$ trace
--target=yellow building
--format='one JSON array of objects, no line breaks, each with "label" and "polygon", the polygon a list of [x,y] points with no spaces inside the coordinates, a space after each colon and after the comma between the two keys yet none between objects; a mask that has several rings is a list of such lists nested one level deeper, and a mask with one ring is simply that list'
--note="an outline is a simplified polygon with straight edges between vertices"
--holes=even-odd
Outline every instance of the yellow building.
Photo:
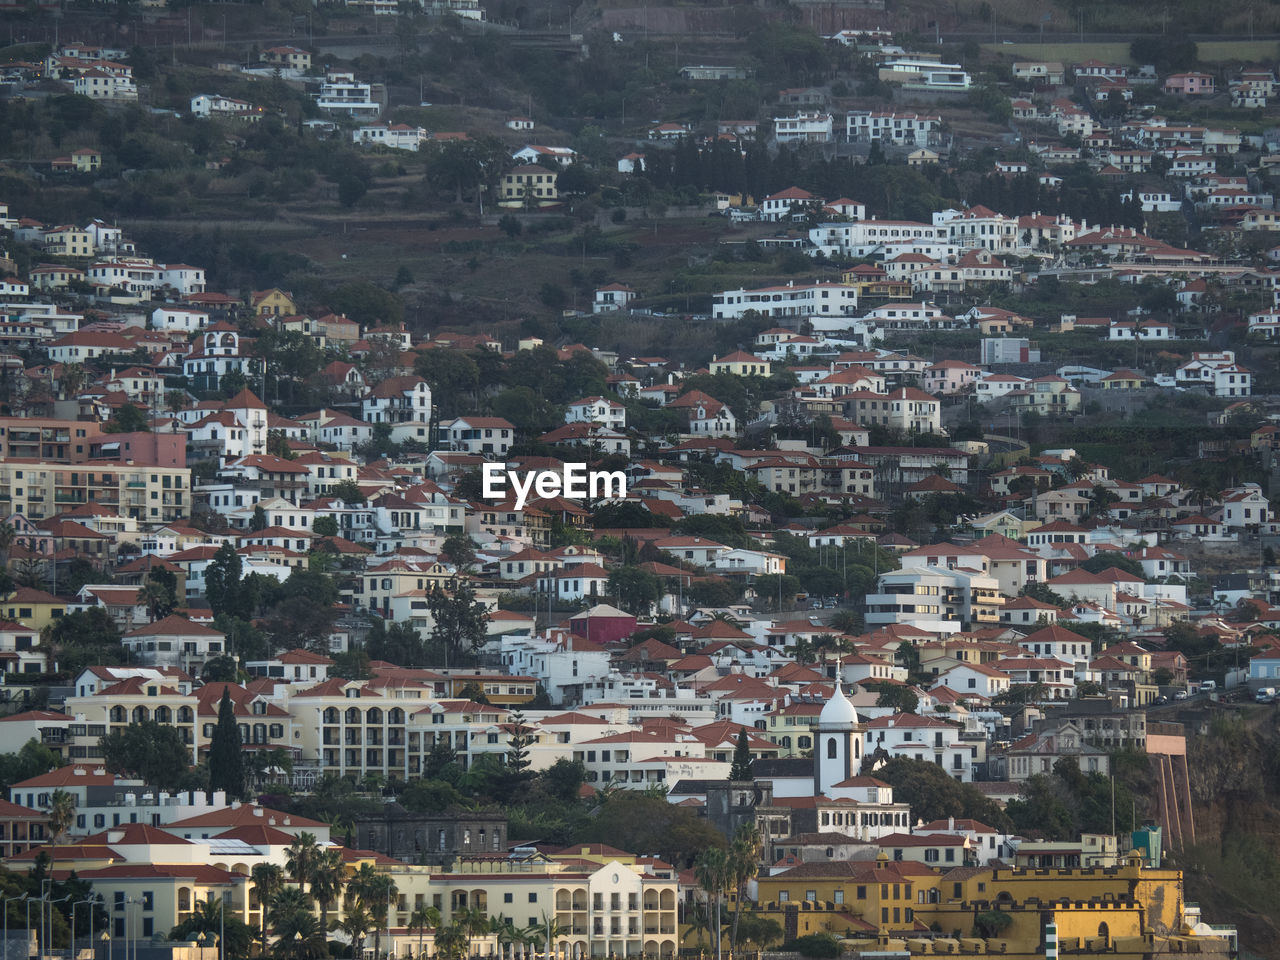
[{"label": "yellow building", "polygon": [[499,187],[499,204],[505,207],[518,207],[526,205],[537,207],[559,202],[557,171],[535,164],[527,164],[518,167],[503,175]]},{"label": "yellow building", "polygon": [[816,726],[823,703],[793,702],[777,706],[766,714],[765,734],[769,740],[781,748],[779,755],[783,757],[799,757],[810,755],[813,747],[813,731]]},{"label": "yellow building", "polygon": [[739,350],[712,361],[709,368],[712,374],[727,373],[739,376],[771,376],[772,366],[771,362],[744,351]]},{"label": "yellow building", "polygon": [[821,932],[861,934],[906,934],[928,930],[928,922],[921,923],[916,916],[917,904],[927,902],[934,897],[939,876],[936,871],[919,863],[889,860],[883,852],[876,860],[817,862],[805,863],[775,875],[758,878],[758,909],[777,920],[790,932],[788,914],[795,914],[797,936]]},{"label": "yellow building", "polygon": [[1130,370],[1118,370],[1098,381],[1102,389],[1115,390],[1135,390],[1142,389],[1148,382],[1147,378]]},{"label": "yellow building", "polygon": [[298,314],[298,308],[290,293],[276,288],[271,288],[266,290],[253,292],[250,299],[250,305],[257,316],[293,316]]},{"label": "yellow building", "polygon": [[979,916],[996,910],[1012,919],[999,938],[1007,943],[1007,955],[1043,956],[1044,927],[1055,923],[1061,951],[1068,952],[1079,949],[1120,954],[1147,954],[1151,937],[1178,936],[1187,926],[1181,870],[1144,868],[1139,854],[1133,851],[1119,867],[1044,869],[1018,868],[956,868],[939,877],[935,888],[917,904],[917,917],[956,937],[971,937]]},{"label": "yellow building", "polygon": [[[1157,951],[1191,952],[1226,958],[1233,932],[1201,923],[1198,908],[1185,905],[1181,870],[1146,868],[1135,850],[1119,866],[1057,869],[958,867],[941,874],[921,864],[889,860],[883,852],[876,861],[806,863],[771,877],[759,878],[759,910],[782,923],[788,936],[822,932],[868,939],[846,945],[846,952],[900,950],[915,953],[995,953],[1027,960],[1045,957],[1045,942],[1055,936],[1061,952],[1142,960]],[[913,946],[910,938],[931,929],[942,932],[931,948]],[[1009,918],[993,924],[993,914]],[[999,936],[980,937],[999,928]]]},{"label": "yellow building", "polygon": [[21,587],[4,600],[0,607],[6,620],[19,623],[38,631],[64,615],[66,611],[66,602],[37,588]]}]

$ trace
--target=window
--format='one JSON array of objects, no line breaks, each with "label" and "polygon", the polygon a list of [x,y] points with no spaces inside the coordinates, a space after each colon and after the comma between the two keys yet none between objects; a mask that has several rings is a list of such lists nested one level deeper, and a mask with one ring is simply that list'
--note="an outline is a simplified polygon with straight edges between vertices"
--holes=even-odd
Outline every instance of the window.
[{"label": "window", "polygon": [[503,894],[503,902],[508,904],[513,903],[513,894],[509,892]]}]

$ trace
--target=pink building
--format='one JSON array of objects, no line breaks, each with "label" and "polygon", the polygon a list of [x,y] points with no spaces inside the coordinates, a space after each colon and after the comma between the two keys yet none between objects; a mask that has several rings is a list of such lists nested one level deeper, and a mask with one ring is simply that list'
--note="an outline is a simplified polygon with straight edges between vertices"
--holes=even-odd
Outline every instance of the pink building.
[{"label": "pink building", "polygon": [[1203,73],[1181,73],[1168,76],[1163,84],[1165,92],[1191,96],[1212,95],[1216,92],[1214,76]]}]

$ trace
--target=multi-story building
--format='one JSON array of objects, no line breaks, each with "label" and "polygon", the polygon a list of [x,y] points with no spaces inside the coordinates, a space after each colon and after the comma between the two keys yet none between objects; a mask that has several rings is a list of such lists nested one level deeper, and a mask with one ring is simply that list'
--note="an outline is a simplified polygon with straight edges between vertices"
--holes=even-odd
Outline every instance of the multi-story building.
[{"label": "multi-story building", "polygon": [[752,289],[728,290],[713,296],[713,316],[717,319],[737,319],[750,311],[771,318],[821,316],[851,316],[858,307],[857,287],[841,283],[823,282],[800,285],[791,280],[786,285]]},{"label": "multi-story building", "polygon": [[812,113],[800,112],[794,115],[773,118],[775,140],[779,143],[830,143],[833,138],[833,117],[828,113],[818,112]]},{"label": "multi-story building", "polygon": [[1004,599],[999,590],[999,580],[985,574],[972,571],[928,567],[904,569],[880,575],[876,593],[866,596],[867,609],[866,620],[868,627],[896,624],[904,624],[932,632],[948,634],[973,626],[997,624]]},{"label": "multi-story building", "polygon": [[355,119],[372,119],[378,117],[382,110],[382,105],[373,99],[372,85],[357,81],[353,73],[345,72],[329,72],[316,97],[317,108],[323,113]]},{"label": "multi-story building", "polygon": [[849,141],[881,140],[908,145],[925,145],[941,125],[941,116],[932,115],[865,110],[853,110],[846,115],[846,130]]},{"label": "multi-story building", "polygon": [[35,520],[46,519],[77,504],[93,503],[112,508],[124,516],[150,523],[171,523],[187,516],[190,508],[190,468],[96,462],[84,465],[41,461],[0,461],[0,501],[13,511]]}]

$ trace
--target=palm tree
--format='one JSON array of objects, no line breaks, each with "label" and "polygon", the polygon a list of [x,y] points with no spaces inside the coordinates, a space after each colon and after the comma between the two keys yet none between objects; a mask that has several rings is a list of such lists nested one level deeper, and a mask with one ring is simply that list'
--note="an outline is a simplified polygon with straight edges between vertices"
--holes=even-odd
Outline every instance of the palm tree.
[{"label": "palm tree", "polygon": [[327,933],[329,929],[328,914],[329,908],[341,895],[343,884],[346,878],[346,868],[340,852],[336,847],[321,851],[311,874],[311,893],[319,905],[321,929]]},{"label": "palm tree", "polygon": [[191,940],[198,939],[206,941],[218,938],[223,928],[224,919],[222,914],[223,906],[222,898],[210,896],[205,899],[195,901],[193,911],[187,919],[174,928],[174,939]]},{"label": "palm tree", "polygon": [[322,853],[314,834],[302,831],[290,845],[286,853],[285,870],[291,880],[298,884],[301,889],[311,883]]},{"label": "palm tree", "polygon": [[63,399],[70,399],[78,395],[88,378],[88,372],[82,363],[68,363],[63,366],[59,380]]},{"label": "palm tree", "polygon": [[427,929],[439,929],[441,918],[439,910],[432,906],[427,906],[423,904],[417,904],[408,919],[407,926],[410,932],[416,929],[418,933],[418,948],[416,956],[420,958],[423,956],[423,944],[424,934]]},{"label": "palm tree", "polygon": [[435,941],[437,956],[446,960],[461,960],[469,953],[470,937],[464,929],[456,924],[452,924],[437,931]]},{"label": "palm tree", "polygon": [[735,893],[735,906],[731,934],[731,955],[735,954],[737,949],[739,923],[742,913],[747,884],[758,875],[762,849],[762,837],[754,823],[745,823],[736,831],[730,846],[728,861],[729,878]]},{"label": "palm tree", "polygon": [[173,611],[174,603],[174,598],[171,592],[156,580],[148,578],[138,590],[138,602],[146,606],[149,618],[153,622],[166,616]]},{"label": "palm tree", "polygon": [[354,897],[370,915],[372,921],[375,940],[375,958],[380,957],[380,943],[381,933],[386,924],[388,910],[397,893],[397,889],[393,879],[388,875],[377,870],[370,863],[363,863],[348,882],[349,895]]},{"label": "palm tree", "polygon": [[51,836],[52,853],[50,867],[51,873],[56,864],[57,847],[60,840],[64,839],[75,819],[75,796],[65,790],[59,788],[50,796],[49,825]]},{"label": "palm tree", "polygon": [[273,956],[304,960],[322,956],[326,948],[324,935],[314,914],[314,901],[310,894],[297,887],[283,887],[273,899],[270,911],[270,922],[276,941],[273,950]]},{"label": "palm tree", "polygon": [[721,926],[720,917],[721,897],[729,877],[729,858],[725,850],[718,848],[709,848],[702,853],[694,864],[695,877],[707,894],[711,910],[713,939],[718,960],[722,954]]},{"label": "palm tree", "polygon": [[461,927],[467,935],[467,951],[468,955],[472,954],[471,943],[473,938],[489,932],[489,922],[485,911],[478,907],[464,907],[454,912],[454,924]]},{"label": "palm tree", "polygon": [[267,918],[268,912],[276,896],[284,888],[284,871],[279,865],[267,863],[254,864],[251,873],[251,877],[258,899],[260,914],[260,939],[263,952],[265,952],[267,943]]},{"label": "palm tree", "polygon": [[349,939],[351,944],[352,956],[358,960],[362,954],[364,940],[374,921],[360,903],[348,899],[344,916],[338,923],[338,927]]},{"label": "palm tree", "polygon": [[553,918],[544,911],[541,920],[540,924],[525,928],[526,942],[537,946],[547,943],[544,952],[548,957],[554,953],[556,940],[570,932],[567,928],[563,927]]},{"label": "palm tree", "polygon": [[500,915],[489,918],[488,931],[495,934],[499,948],[499,956],[505,958],[507,954],[507,948],[518,941],[520,937],[520,933],[510,918]]}]

